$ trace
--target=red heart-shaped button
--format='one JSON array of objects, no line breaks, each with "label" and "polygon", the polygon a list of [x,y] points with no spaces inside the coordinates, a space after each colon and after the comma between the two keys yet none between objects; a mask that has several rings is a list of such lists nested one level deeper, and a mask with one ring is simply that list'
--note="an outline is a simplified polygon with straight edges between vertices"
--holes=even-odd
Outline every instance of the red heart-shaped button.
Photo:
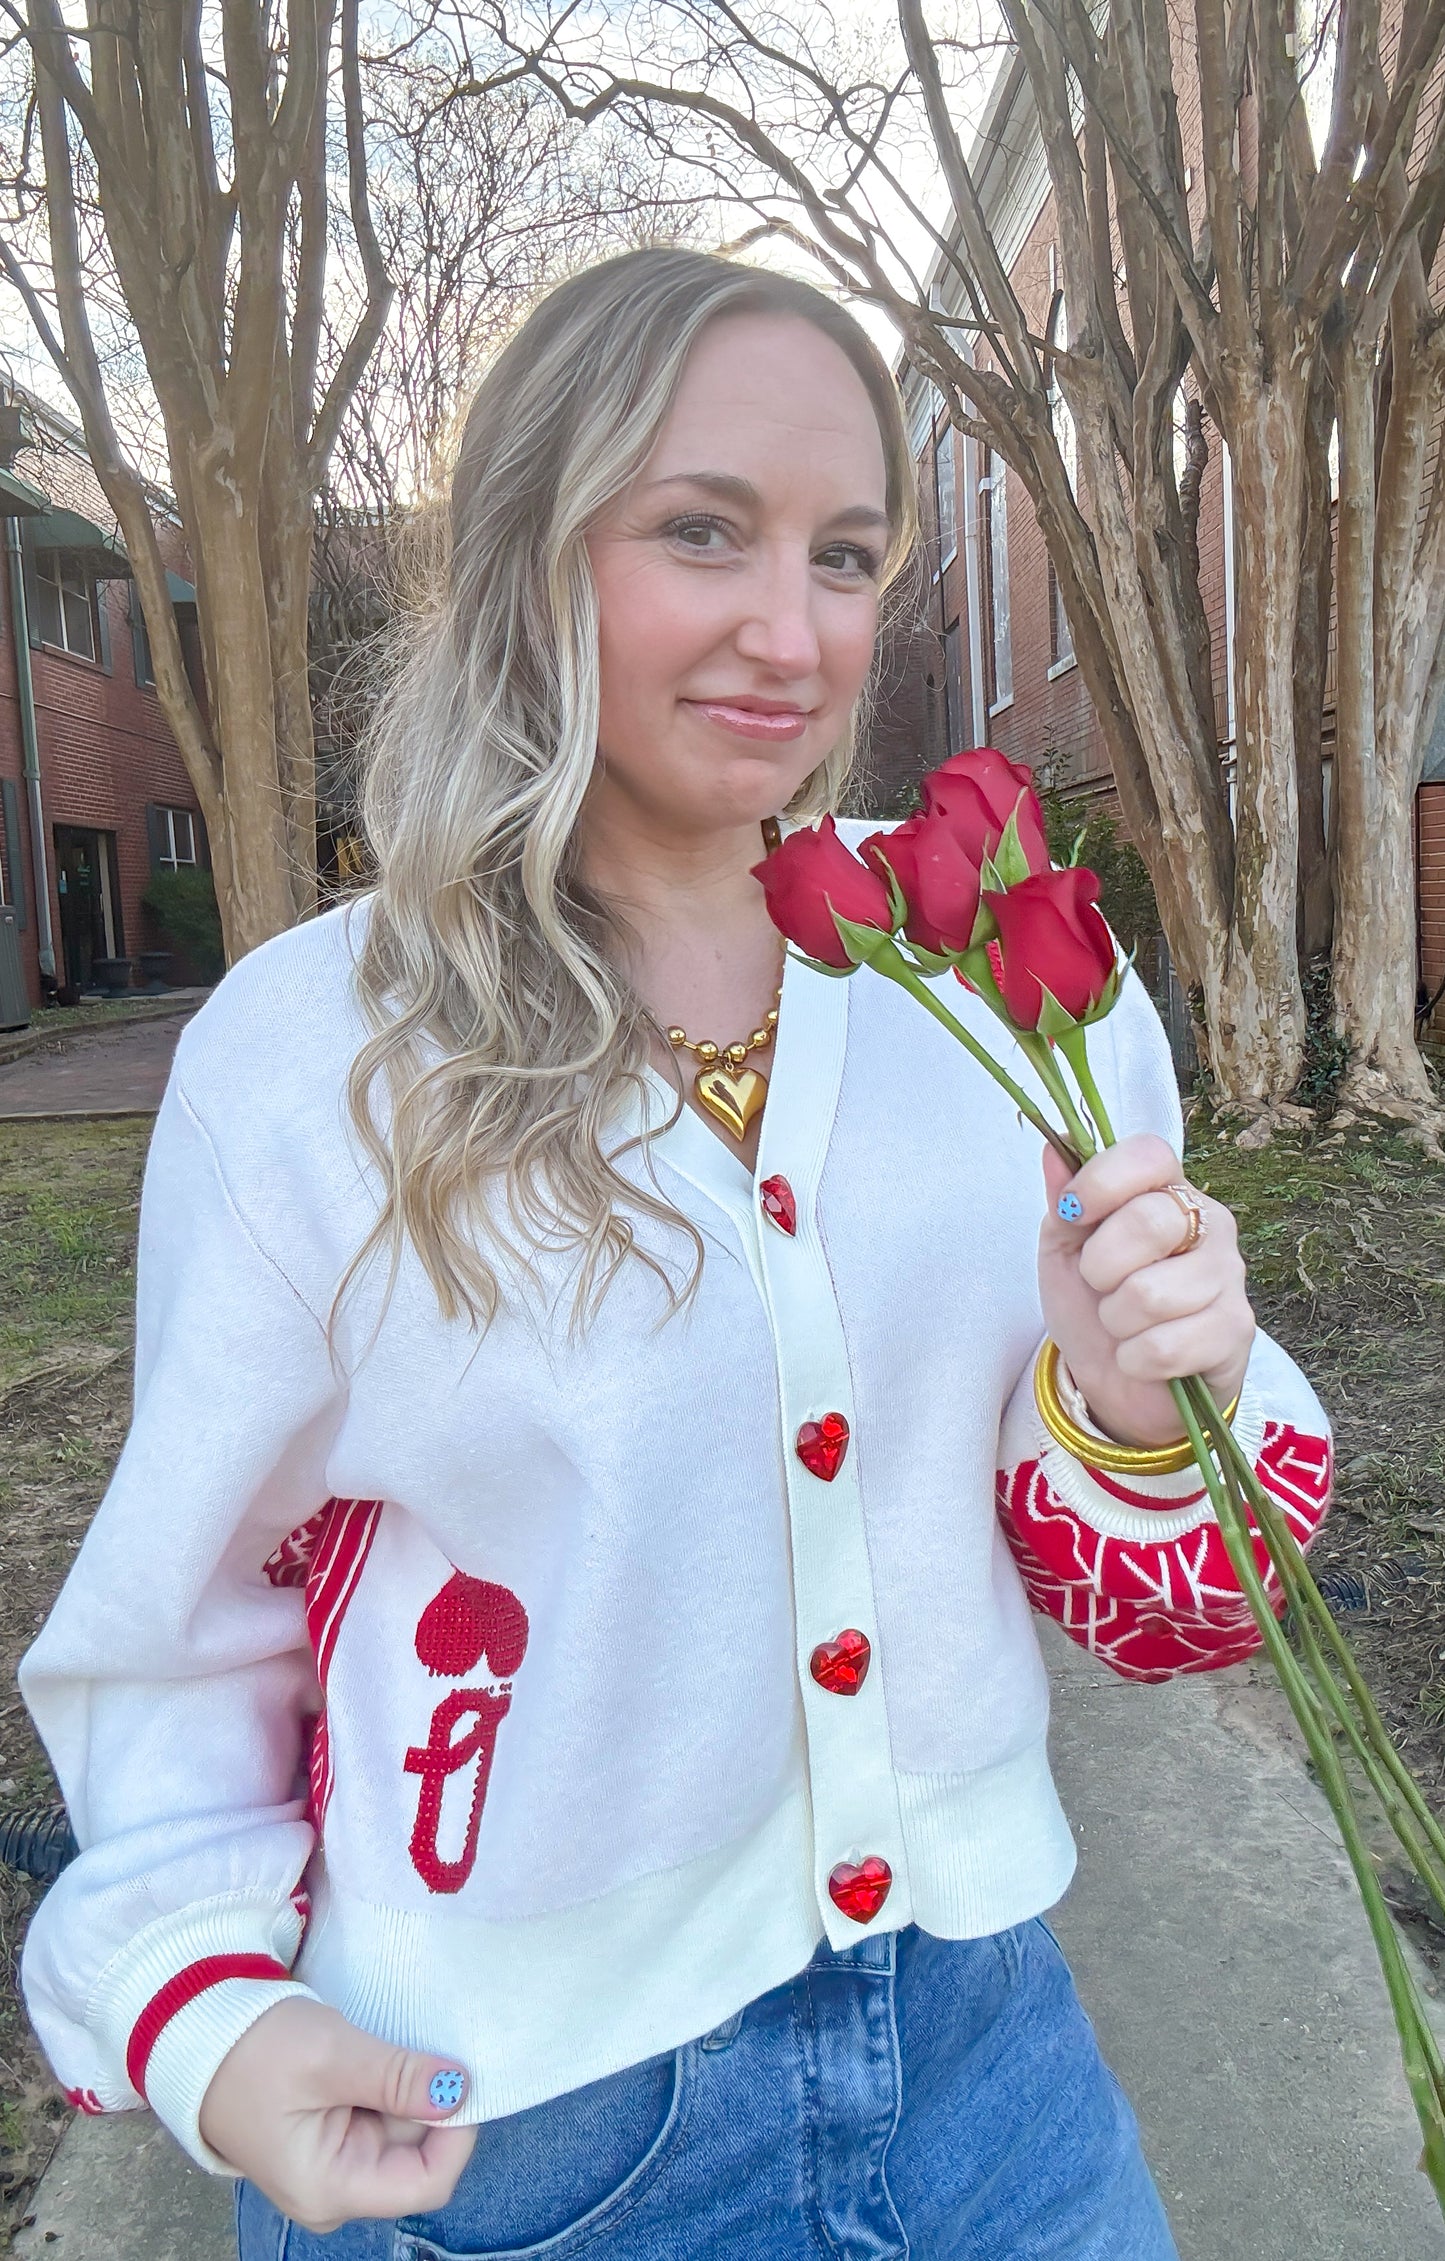
[{"label": "red heart-shaped button", "polygon": [[796,1233],[797,1214],[795,1197],[788,1180],[783,1175],[774,1175],[761,1182],[759,1189],[760,1202],[764,1213],[772,1224],[790,1237]]},{"label": "red heart-shaped button", "polygon": [[892,1873],[889,1864],[879,1856],[868,1856],[858,1865],[839,1863],[831,1872],[828,1881],[829,1895],[842,1913],[860,1924],[866,1924],[878,1913],[891,1887]]},{"label": "red heart-shaped button", "polygon": [[866,1636],[854,1627],[841,1632],[836,1638],[815,1647],[808,1663],[813,1679],[826,1690],[843,1695],[854,1695],[861,1686],[870,1664],[871,1646]]},{"label": "red heart-shaped button", "polygon": [[847,1450],[850,1434],[848,1422],[842,1412],[830,1411],[817,1420],[804,1422],[798,1430],[795,1446],[798,1457],[809,1471],[824,1481],[831,1482],[840,1468]]}]

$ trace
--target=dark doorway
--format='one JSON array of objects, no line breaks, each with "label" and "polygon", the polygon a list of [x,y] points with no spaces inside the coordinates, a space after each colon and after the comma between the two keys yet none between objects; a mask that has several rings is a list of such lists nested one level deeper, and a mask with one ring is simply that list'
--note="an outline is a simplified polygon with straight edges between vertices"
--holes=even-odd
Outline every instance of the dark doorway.
[{"label": "dark doorway", "polygon": [[92,987],[94,961],[121,957],[124,952],[114,834],[68,826],[55,826],[56,869],[67,985],[75,992]]}]

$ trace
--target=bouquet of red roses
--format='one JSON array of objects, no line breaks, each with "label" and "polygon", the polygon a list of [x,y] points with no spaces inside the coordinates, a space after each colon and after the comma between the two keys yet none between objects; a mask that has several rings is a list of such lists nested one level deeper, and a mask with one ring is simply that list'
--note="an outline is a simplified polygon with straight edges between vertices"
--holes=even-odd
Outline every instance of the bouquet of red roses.
[{"label": "bouquet of red roses", "polygon": [[[989,748],[956,755],[924,780],[921,812],[864,840],[857,856],[839,839],[832,819],[790,834],[757,869],[774,923],[817,970],[845,978],[865,967],[907,990],[1007,1092],[1021,1113],[1074,1170],[1115,1137],[1087,1059],[1087,1029],[1114,1008],[1125,969],[1098,904],[1098,879],[1077,863],[1053,867],[1030,772]],[[1197,1376],[1170,1385],[1240,1586],[1292,1707],[1343,1838],[1368,1916],[1399,2031],[1404,2065],[1424,2136],[1422,2163],[1445,2210],[1445,2064],[1381,1890],[1355,1795],[1360,1779],[1396,1838],[1406,1863],[1445,1915],[1445,1835],[1394,1744],[1278,1504],[1267,1493],[1206,1383]],[[1019,1046],[1037,1083],[1026,1091],[949,1008],[937,977],[954,975],[983,1000]],[[1276,1608],[1289,1611],[1299,1654],[1287,1638]],[[1278,1605],[1264,1583],[1270,1566],[1278,1579]],[[1345,1751],[1357,1762],[1354,1784],[1344,1762]]]}]

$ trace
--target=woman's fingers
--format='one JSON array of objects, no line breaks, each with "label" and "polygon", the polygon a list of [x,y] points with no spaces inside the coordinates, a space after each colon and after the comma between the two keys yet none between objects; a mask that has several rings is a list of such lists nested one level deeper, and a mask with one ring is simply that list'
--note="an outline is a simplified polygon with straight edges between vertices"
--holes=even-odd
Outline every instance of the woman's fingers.
[{"label": "woman's fingers", "polygon": [[1238,1388],[1254,1330],[1253,1314],[1246,1311],[1244,1319],[1225,1328],[1214,1306],[1208,1315],[1196,1315],[1155,1326],[1115,1343],[1114,1358],[1119,1372],[1130,1380],[1150,1384],[1167,1383],[1185,1375],[1200,1374],[1212,1383],[1221,1372],[1230,1372],[1229,1389]]},{"label": "woman's fingers", "polygon": [[324,2025],[315,2027],[305,2075],[319,2105],[347,2104],[402,2122],[441,2123],[451,2116],[465,2100],[468,2084],[465,2071],[441,2057],[413,2051],[383,2041],[349,2024],[337,2012]]},{"label": "woman's fingers", "polygon": [[294,1996],[269,2008],[223,2058],[202,2102],[201,2127],[205,2139],[228,2164],[257,2183],[279,2209],[312,2230],[327,2231],[348,2220],[433,2211],[447,2201],[475,2140],[475,2130],[444,2125],[467,2099],[466,2071],[444,2058],[391,2045],[352,2026],[335,2009]]},{"label": "woman's fingers", "polygon": [[[1112,1338],[1122,1341],[1152,1328],[1203,1313],[1218,1301],[1220,1290],[1217,1267],[1201,1248],[1186,1256],[1170,1256],[1161,1262],[1147,1263],[1139,1270],[1124,1269],[1116,1285],[1101,1294],[1097,1318]],[[1099,1281],[1091,1279],[1090,1284],[1099,1287]]]},{"label": "woman's fingers", "polygon": [[[1089,1160],[1056,1189],[1048,1162],[1045,1177],[1052,1197],[1044,1232],[1048,1240],[1064,1247],[1077,1247],[1082,1237],[1089,1236],[1127,1202],[1183,1179],[1183,1164],[1166,1141],[1151,1133],[1133,1134]],[[1185,1220],[1180,1214],[1181,1238]]]},{"label": "woman's fingers", "polygon": [[476,2128],[428,2128],[422,2132],[420,2142],[391,2140],[377,2116],[353,2111],[334,2153],[316,2166],[301,2209],[292,2208],[293,2216],[313,2230],[326,2231],[346,2221],[367,2218],[384,2219],[439,2210],[449,2200],[476,2140]]}]

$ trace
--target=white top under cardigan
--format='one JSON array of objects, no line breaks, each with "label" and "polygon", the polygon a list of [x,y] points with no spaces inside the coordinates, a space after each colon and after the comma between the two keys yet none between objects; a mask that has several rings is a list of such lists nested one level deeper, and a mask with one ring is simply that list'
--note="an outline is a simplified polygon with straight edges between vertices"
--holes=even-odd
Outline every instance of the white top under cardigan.
[{"label": "white top under cardigan", "polygon": [[[543,1260],[556,1314],[507,1307],[481,1338],[441,1320],[421,1268],[408,1259],[376,1337],[377,1283],[343,1311],[332,1361],[325,1330],[337,1282],[373,1220],[375,1194],[348,1123],[345,1074],[364,1032],[352,981],[355,910],[332,912],[247,956],[184,1032],[154,1137],[142,1207],[135,1420],[112,1483],[21,1680],[84,1848],[36,1912],[23,1966],[31,2016],[73,2102],[96,2111],[149,2102],[204,2165],[198,2107],[219,2060],[266,2006],[306,1988],[376,2034],[450,2057],[473,2076],[464,2120],[511,2113],[699,2035],[861,1928],[829,1895],[834,1868],[881,1857],[893,1880],[873,1923],[972,1937],[1015,1925],[1059,1899],[1075,1860],[1046,1759],[1047,1688],[1024,1583],[1081,1638],[1148,1676],[1244,1653],[1253,1636],[1196,1484],[1104,1485],[1047,1443],[1033,1409],[1029,1373],[1042,1330],[1034,1260],[1043,1196],[1039,1143],[992,1081],[903,993],[869,973],[838,981],[789,962],[756,1176],[688,1109],[648,1142],[658,1184],[705,1239],[697,1298],[670,1319],[656,1278],[629,1261],[582,1339],[569,1335],[567,1266]],[[1289,1462],[1283,1487],[1305,1532],[1324,1502],[1326,1425],[1307,1383],[1261,1338],[1238,1422],[1242,1436]],[[1116,1128],[1181,1136],[1171,1059],[1147,996],[1134,977],[1090,1049]],[[816,1679],[809,1660],[844,1628],[866,1633],[872,1665],[854,1694]],[[797,1433],[832,1410],[846,1415],[850,1443],[831,1481],[803,1465]],[[991,1045],[1007,1041],[976,1000],[945,976],[946,1001]],[[796,1232],[769,1221],[758,1188],[778,1176],[793,1192]],[[681,1267],[688,1248],[644,1221],[649,1245]],[[656,1126],[672,1107],[660,1077],[648,1103]]]}]

